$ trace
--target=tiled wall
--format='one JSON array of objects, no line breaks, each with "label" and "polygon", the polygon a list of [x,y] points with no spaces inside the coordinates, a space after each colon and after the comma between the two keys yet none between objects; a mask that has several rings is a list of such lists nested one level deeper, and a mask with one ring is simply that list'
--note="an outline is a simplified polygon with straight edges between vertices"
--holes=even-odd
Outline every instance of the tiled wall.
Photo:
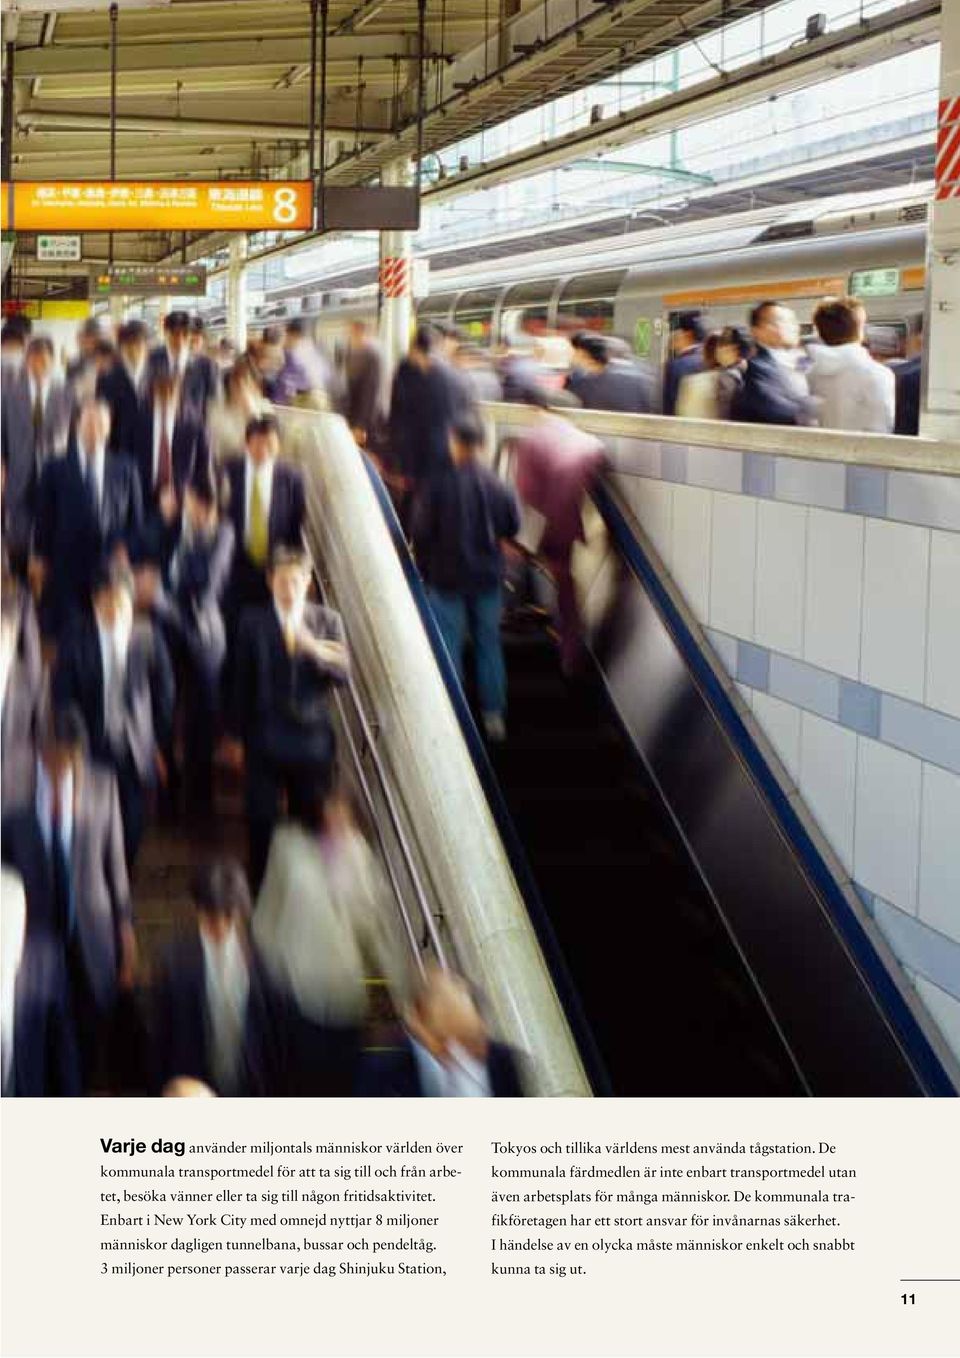
[{"label": "tiled wall", "polygon": [[616,482],[783,766],[786,784],[810,809],[835,857],[886,938],[955,1053],[960,1057],[960,477],[880,469],[717,448],[664,444],[620,438],[615,449]]}]

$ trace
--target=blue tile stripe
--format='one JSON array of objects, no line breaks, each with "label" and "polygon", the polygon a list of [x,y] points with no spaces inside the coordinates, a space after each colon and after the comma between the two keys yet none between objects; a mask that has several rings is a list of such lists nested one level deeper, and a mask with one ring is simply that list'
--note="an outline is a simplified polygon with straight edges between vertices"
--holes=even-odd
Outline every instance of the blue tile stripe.
[{"label": "blue tile stripe", "polygon": [[751,642],[708,628],[707,637],[733,678],[781,700],[954,773],[960,774],[960,718],[917,704]]},{"label": "blue tile stripe", "polygon": [[924,977],[953,997],[960,1000],[960,943],[932,928],[916,917],[901,910],[881,897],[873,895],[871,913],[902,965]]},{"label": "blue tile stripe", "polygon": [[[925,472],[910,472],[786,457],[729,448],[651,442],[622,436],[618,438],[617,472],[706,488],[892,520],[940,530],[960,532],[960,478]],[[835,485],[834,470],[842,473],[841,487]]]}]

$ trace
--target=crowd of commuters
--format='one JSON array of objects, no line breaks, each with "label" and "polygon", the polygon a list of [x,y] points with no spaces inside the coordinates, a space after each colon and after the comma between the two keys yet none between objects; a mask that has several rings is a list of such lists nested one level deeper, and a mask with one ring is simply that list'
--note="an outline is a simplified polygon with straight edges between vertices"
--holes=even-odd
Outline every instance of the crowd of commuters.
[{"label": "crowd of commuters", "polygon": [[[3,1093],[21,1095],[120,1092],[311,1095],[371,1094],[481,1096],[521,1093],[520,1059],[491,1039],[477,997],[460,977],[417,964],[399,928],[396,907],[339,771],[329,692],[349,679],[350,656],[340,616],[311,598],[313,571],[305,545],[306,496],[301,471],[282,457],[276,406],[342,410],[361,446],[383,453],[391,422],[378,346],[356,327],[340,374],[300,324],[262,334],[242,353],[208,342],[201,320],[173,310],[155,343],[143,323],[129,319],[112,335],[97,322],[83,324],[76,357],[62,366],[49,339],[14,320],[3,329],[2,888]],[[479,542],[462,576],[449,565],[463,544],[446,541],[451,516],[462,511],[480,535],[513,535],[513,501],[472,459],[479,436],[468,409],[450,400],[444,446],[413,440],[391,465],[406,467],[411,514],[435,568],[435,607],[471,595],[477,571],[491,591],[496,581]],[[203,848],[191,888],[194,926],[146,967],[140,956],[133,900],[142,839],[153,817],[169,820]],[[217,780],[243,777],[247,865],[223,851],[214,802]],[[370,977],[385,982],[397,1017],[384,1051],[364,1045]],[[411,379],[440,401],[446,375],[413,358]],[[490,703],[499,704],[503,677],[492,676]],[[419,461],[425,448],[434,459],[434,478]]]}]

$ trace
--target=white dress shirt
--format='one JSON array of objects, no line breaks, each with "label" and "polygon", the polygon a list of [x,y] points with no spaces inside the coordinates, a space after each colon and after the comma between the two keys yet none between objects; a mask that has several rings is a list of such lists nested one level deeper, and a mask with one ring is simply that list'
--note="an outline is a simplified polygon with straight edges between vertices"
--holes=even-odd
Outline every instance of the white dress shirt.
[{"label": "white dress shirt", "polygon": [[125,679],[127,655],[129,647],[131,628],[129,623],[117,622],[112,630],[108,630],[97,620],[97,628],[103,671],[103,695],[105,728],[109,728],[109,706],[114,667],[119,669],[118,680],[122,688]]},{"label": "white dress shirt", "polygon": [[28,377],[29,386],[30,408],[32,413],[37,400],[38,390],[39,392],[42,406],[45,410],[50,393],[52,383],[50,379],[38,385],[33,376]]},{"label": "white dress shirt", "polygon": [[275,601],[274,606],[281,630],[286,638],[289,629],[295,636],[302,629],[305,609],[305,601],[301,601],[291,610],[283,612]]},{"label": "white dress shirt", "polygon": [[15,1094],[15,1044],[16,984],[23,951],[26,923],[26,903],[24,890],[20,876],[4,867],[0,876],[0,1040],[2,1044],[2,1090],[5,1095]]},{"label": "white dress shirt", "polygon": [[486,1066],[477,1060],[458,1044],[450,1044],[448,1063],[440,1062],[423,1046],[415,1040],[411,1039],[424,1097],[491,1097],[491,1087]]},{"label": "white dress shirt", "polygon": [[103,492],[106,458],[105,446],[101,445],[94,452],[91,459],[86,449],[80,449],[81,467],[85,481],[88,474],[88,467],[92,459],[93,465],[96,507],[99,513],[103,500]]},{"label": "white dress shirt", "polygon": [[261,499],[268,526],[269,521],[274,465],[274,458],[268,458],[258,467],[248,455],[245,459],[245,494],[244,527],[245,536],[249,533],[252,492],[255,477],[259,485]]},{"label": "white dress shirt", "polygon": [[[54,789],[43,761],[38,761],[36,781],[36,813],[42,837],[47,851],[51,850],[53,827],[53,798]],[[60,838],[66,861],[70,861],[72,841],[74,798],[74,778],[72,769],[68,769],[60,781]]]},{"label": "white dress shirt", "polygon": [[176,415],[175,402],[168,401],[164,408],[159,404],[154,405],[153,436],[152,483],[155,487],[158,483],[159,471],[160,444],[164,426],[166,430],[170,448],[172,469],[173,437]]},{"label": "white dress shirt", "polygon": [[179,378],[184,376],[188,362],[190,357],[188,349],[182,350],[179,355],[175,355],[169,346],[166,346],[170,373]]},{"label": "white dress shirt", "polygon": [[237,1086],[242,1055],[250,988],[249,970],[246,956],[236,929],[232,929],[223,941],[214,942],[202,930],[200,935],[204,961],[210,1063],[216,1087],[220,1092],[232,1092]]}]

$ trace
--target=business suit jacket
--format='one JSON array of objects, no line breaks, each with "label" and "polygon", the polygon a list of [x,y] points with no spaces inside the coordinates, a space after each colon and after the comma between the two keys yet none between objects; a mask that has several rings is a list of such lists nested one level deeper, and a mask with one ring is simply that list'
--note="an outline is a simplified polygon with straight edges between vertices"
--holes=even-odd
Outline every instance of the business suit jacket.
[{"label": "business suit jacket", "polygon": [[139,415],[145,400],[143,388],[143,377],[139,388],[133,381],[126,366],[121,360],[108,371],[97,378],[96,395],[108,404],[111,410],[111,428],[107,449],[112,453],[134,450]]},{"label": "business suit jacket", "polygon": [[[218,395],[220,388],[220,375],[216,364],[206,354],[191,355],[184,370],[181,391],[181,404],[194,407],[201,419],[205,416],[208,406]],[[156,376],[170,372],[170,358],[165,344],[153,349],[148,356],[148,383]]]},{"label": "business suit jacket", "polygon": [[[235,544],[232,575],[227,597],[227,613],[235,619],[244,607],[265,603],[268,597],[264,571],[251,560],[246,549],[246,499],[247,463],[244,457],[227,459],[224,463],[221,485],[222,510],[233,525]],[[305,488],[302,475],[297,468],[278,460],[274,466],[268,520],[269,555],[278,545],[302,549],[306,512]]]},{"label": "business suit jacket", "polygon": [[[209,449],[202,417],[194,406],[181,405],[174,422],[171,452],[173,483],[178,499],[182,497],[185,486],[195,472],[212,476]],[[132,449],[138,472],[144,506],[148,519],[159,512],[159,497],[154,484],[154,405],[148,400],[141,406],[137,419]]]},{"label": "business suit jacket", "polygon": [[[332,685],[342,682],[340,675],[299,654],[290,657],[273,604],[249,610],[241,619],[235,665],[235,725],[247,748],[248,766],[263,760],[288,767],[308,767],[329,762],[333,755],[333,740],[328,707],[328,694]],[[339,613],[319,605],[306,605],[303,624],[316,638],[344,642],[344,634]]]},{"label": "business suit jacket", "polygon": [[13,1059],[12,1087],[3,1089],[4,1096],[29,1097],[75,1096],[82,1094],[82,1079],[75,1029],[69,1002],[67,974],[62,944],[51,937],[36,935],[26,943],[17,976],[14,1005]]},{"label": "business suit jacket", "polygon": [[36,509],[37,490],[42,467],[46,461],[63,453],[68,444],[74,407],[72,391],[66,384],[57,381],[52,384],[47,398],[39,439],[34,438],[33,415],[28,374],[24,371],[11,381],[4,381],[0,409],[2,413],[2,453],[6,476],[4,495],[5,544],[13,557],[20,558],[29,550]]},{"label": "business suit jacket", "polygon": [[[86,762],[75,776],[70,878],[80,951],[93,996],[99,1008],[106,1011],[115,1000],[120,956],[119,934],[122,923],[132,923],[132,910],[116,781],[112,771]],[[16,871],[22,879],[27,901],[27,947],[31,946],[34,938],[62,940],[63,922],[56,916],[52,865],[35,811],[35,785],[28,799],[2,816],[2,860]]]},{"label": "business suit jacket", "polygon": [[79,453],[75,446],[66,456],[46,463],[40,478],[34,552],[48,564],[48,574],[41,605],[41,624],[44,632],[58,637],[74,615],[87,604],[94,571],[100,562],[122,543],[132,554],[143,524],[143,510],[139,484],[132,461],[121,455],[106,455],[100,506],[95,507],[87,491]]},{"label": "business suit jacket", "polygon": [[759,345],[754,355],[748,362],[742,385],[733,397],[731,416],[735,421],[780,425],[797,425],[803,422],[805,403],[791,383],[789,375],[770,350]]},{"label": "business suit jacket", "polygon": [[2,780],[2,807],[6,807],[22,795],[23,770],[32,767],[35,756],[35,740],[37,720],[43,695],[43,666],[38,625],[32,600],[26,588],[20,587],[16,603],[15,643],[2,701],[2,758],[0,765]]},{"label": "business suit jacket", "polygon": [[663,401],[663,415],[675,415],[680,386],[686,376],[699,372],[703,367],[703,350],[701,345],[695,345],[684,353],[670,358],[666,365],[664,378]]},{"label": "business suit jacket", "polygon": [[919,355],[903,361],[894,368],[896,387],[896,411],[894,433],[899,435],[916,436],[919,432],[919,424],[921,396],[922,361]]},{"label": "business suit jacket", "polygon": [[415,481],[427,480],[444,471],[450,465],[449,432],[454,419],[470,408],[472,401],[466,382],[443,361],[435,359],[425,372],[406,358],[399,364],[392,386],[389,420],[389,444],[391,461],[398,471]]},{"label": "business suit jacket", "polygon": [[[424,1090],[416,1057],[409,1039],[405,1036],[396,1051],[365,1052],[360,1063],[357,1094],[362,1097],[425,1097]],[[525,1093],[520,1061],[513,1048],[498,1042],[491,1042],[488,1049],[487,1072],[492,1097],[523,1097]]]},{"label": "business suit jacket", "polygon": [[[192,929],[173,944],[161,960],[151,994],[152,1082],[157,1093],[171,1080],[180,1076],[196,1079],[216,1090],[207,1039],[206,978],[202,945],[198,930]],[[285,1036],[285,1003],[273,988],[255,948],[251,947],[247,957],[250,985],[237,1095],[254,1096],[275,1095],[281,1092],[287,1060]]]},{"label": "business suit jacket", "polygon": [[[135,622],[128,646],[125,681],[126,732],[131,755],[142,782],[150,785],[154,780],[156,751],[170,748],[175,694],[173,671],[167,647],[157,628],[149,623]],[[103,663],[96,620],[91,612],[77,618],[61,640],[52,677],[52,699],[57,708],[77,707],[85,719],[91,758],[110,765],[114,757],[106,734]]]},{"label": "business suit jacket", "polygon": [[229,580],[235,545],[234,529],[229,521],[221,521],[210,541],[186,543],[179,528],[163,564],[163,591],[155,606],[156,617],[181,640],[192,660],[210,674],[218,670],[225,658],[227,642],[222,603]]}]

